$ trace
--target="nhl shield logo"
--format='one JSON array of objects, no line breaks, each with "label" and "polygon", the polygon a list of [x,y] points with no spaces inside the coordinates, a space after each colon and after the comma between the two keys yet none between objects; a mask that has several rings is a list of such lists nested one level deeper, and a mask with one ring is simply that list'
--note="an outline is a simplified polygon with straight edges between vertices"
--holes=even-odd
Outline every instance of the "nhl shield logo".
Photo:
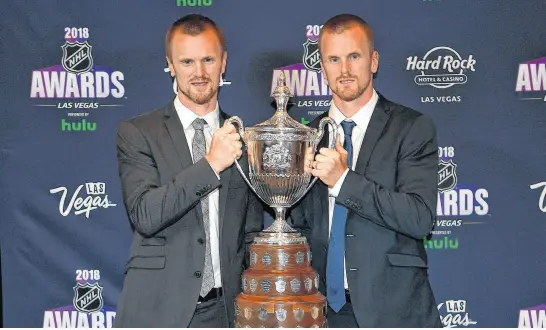
[{"label": "nhl shield logo", "polygon": [[89,71],[93,66],[93,59],[91,53],[92,46],[87,42],[81,43],[78,42],[74,43],[66,42],[62,47],[63,50],[62,65],[65,70],[69,72],[77,74]]},{"label": "nhl shield logo", "polygon": [[457,185],[456,167],[457,166],[451,159],[447,162],[441,159],[440,160],[438,170],[438,189],[442,192],[450,190],[454,188]]},{"label": "nhl shield logo", "polygon": [[304,50],[303,59],[303,64],[308,70],[317,72],[321,71],[321,67],[319,50],[318,45],[318,40],[314,41],[307,39],[303,46]]},{"label": "nhl shield logo", "polygon": [[79,311],[83,313],[92,313],[101,310],[103,307],[103,301],[102,292],[103,288],[97,283],[91,284],[87,283],[84,285],[77,283],[75,287],[73,287],[74,291],[73,306]]}]

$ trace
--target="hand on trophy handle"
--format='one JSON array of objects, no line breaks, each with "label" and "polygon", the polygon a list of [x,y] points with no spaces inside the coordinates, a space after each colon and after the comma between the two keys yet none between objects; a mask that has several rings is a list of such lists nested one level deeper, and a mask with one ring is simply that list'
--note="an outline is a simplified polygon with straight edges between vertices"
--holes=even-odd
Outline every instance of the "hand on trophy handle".
[{"label": "hand on trophy handle", "polygon": [[304,173],[312,175],[312,167],[314,160],[316,148],[313,146],[308,146],[305,151],[304,160],[305,165],[304,168]]},{"label": "hand on trophy handle", "polygon": [[[235,124],[240,127],[239,128],[239,132],[238,134],[243,142],[245,141],[245,130],[243,122],[238,116],[232,116],[225,121],[225,125],[229,124],[231,125]],[[239,172],[244,180],[255,194],[265,203],[266,203],[264,199],[258,194],[253,186],[245,174],[237,160],[233,160]],[[251,150],[247,148],[248,156],[248,160],[250,163],[251,159]],[[241,157],[237,158],[238,159]]]},{"label": "hand on trophy handle", "polygon": [[242,153],[242,145],[239,134],[237,134],[234,126],[230,124],[225,124],[224,126],[214,132],[210,148],[205,157],[209,163],[217,173],[221,173],[225,169],[231,165]]},{"label": "hand on trophy handle", "polygon": [[224,125],[230,124],[232,125],[237,124],[235,125],[239,126],[239,133],[238,133],[243,141],[244,141],[244,125],[242,120],[237,116],[233,116],[229,118],[224,122]]},{"label": "hand on trophy handle", "polygon": [[[314,160],[314,154],[316,151],[319,144],[323,137],[326,130],[326,125],[330,125],[332,134],[329,140],[328,149],[335,149],[337,133],[337,125],[333,119],[329,117],[325,117],[319,122],[317,136],[314,145],[314,149],[309,153],[309,147],[306,151],[305,160],[308,165],[304,168],[306,173],[312,173],[313,171],[312,165]],[[296,200],[292,205],[296,204],[301,198],[307,194],[307,193],[313,186],[319,178],[315,176],[311,181],[309,185],[303,193],[301,197]],[[310,153],[311,160],[307,163],[309,156]]]},{"label": "hand on trophy handle", "polygon": [[324,148],[320,148],[320,153],[316,156],[312,172],[313,176],[317,177],[330,188],[332,188],[347,169],[347,163],[348,153],[342,146],[340,142],[340,137],[338,135],[335,150]]}]

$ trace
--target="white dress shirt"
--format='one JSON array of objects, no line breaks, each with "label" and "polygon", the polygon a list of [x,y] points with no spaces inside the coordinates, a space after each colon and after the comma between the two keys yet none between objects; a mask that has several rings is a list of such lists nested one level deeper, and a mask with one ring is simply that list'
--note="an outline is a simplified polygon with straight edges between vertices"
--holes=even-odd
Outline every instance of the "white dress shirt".
[{"label": "white dress shirt", "polygon": [[[346,120],[353,121],[357,124],[353,129],[351,137],[353,149],[352,168],[350,169],[354,170],[358,157],[359,153],[364,137],[367,128],[378,99],[378,95],[374,88],[372,97],[368,103],[363,106],[353,117],[349,118],[345,117],[332,101],[329,111],[329,116],[336,122],[338,129],[338,135],[340,135],[340,142],[343,147],[344,140],[344,132],[340,122]],[[334,210],[335,200],[340,190],[349,169],[347,169],[332,188],[328,188],[329,194],[329,232],[330,234]],[[345,266],[345,260],[344,263],[344,281],[345,289],[348,289],[348,285]]]},{"label": "white dress shirt", "polygon": [[[206,143],[206,150],[209,150],[213,134],[219,127],[219,108],[217,103],[215,110],[202,117],[199,116],[182,104],[177,96],[174,101],[174,105],[179,118],[182,124],[190,152],[193,158],[192,143],[195,131],[192,125],[193,121],[197,118],[203,118],[207,123],[204,128],[204,132]],[[209,199],[209,218],[210,240],[211,256],[214,275],[215,287],[217,288],[222,286],[220,266],[219,243],[219,190],[217,188],[206,197]]]}]

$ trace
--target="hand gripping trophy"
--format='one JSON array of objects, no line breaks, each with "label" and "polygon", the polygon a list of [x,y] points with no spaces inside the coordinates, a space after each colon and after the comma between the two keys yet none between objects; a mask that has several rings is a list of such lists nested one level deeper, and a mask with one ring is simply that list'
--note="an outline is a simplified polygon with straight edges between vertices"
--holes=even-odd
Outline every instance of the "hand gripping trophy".
[{"label": "hand gripping trophy", "polygon": [[289,226],[285,219],[286,211],[303,197],[319,178],[311,178],[311,166],[317,147],[323,136],[327,123],[331,126],[331,136],[328,148],[334,148],[337,135],[337,127],[334,121],[328,117],[321,119],[318,129],[305,126],[291,118],[286,109],[289,97],[293,97],[286,84],[285,76],[282,72],[272,95],[275,99],[277,106],[276,112],[269,120],[252,127],[245,128],[241,119],[234,116],[227,121],[239,126],[239,131],[247,147],[249,170],[248,179],[237,161],[236,166],[247,183],[262,201],[272,207],[275,212],[275,219],[271,226],[264,230],[255,238],[250,251],[250,266],[242,275],[242,293],[235,299],[236,327],[265,328],[280,327],[326,327],[326,298],[318,291],[319,283],[318,273],[310,267],[312,256],[309,245],[305,237]]}]

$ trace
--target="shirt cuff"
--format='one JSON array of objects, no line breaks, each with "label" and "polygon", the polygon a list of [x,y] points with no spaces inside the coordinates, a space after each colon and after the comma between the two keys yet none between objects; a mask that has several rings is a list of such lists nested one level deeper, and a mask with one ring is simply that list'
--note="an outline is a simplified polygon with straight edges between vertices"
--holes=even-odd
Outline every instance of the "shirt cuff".
[{"label": "shirt cuff", "polygon": [[335,197],[334,198],[338,196],[339,192],[347,174],[349,172],[349,168],[348,167],[333,187],[328,189],[330,198],[331,197]]}]

